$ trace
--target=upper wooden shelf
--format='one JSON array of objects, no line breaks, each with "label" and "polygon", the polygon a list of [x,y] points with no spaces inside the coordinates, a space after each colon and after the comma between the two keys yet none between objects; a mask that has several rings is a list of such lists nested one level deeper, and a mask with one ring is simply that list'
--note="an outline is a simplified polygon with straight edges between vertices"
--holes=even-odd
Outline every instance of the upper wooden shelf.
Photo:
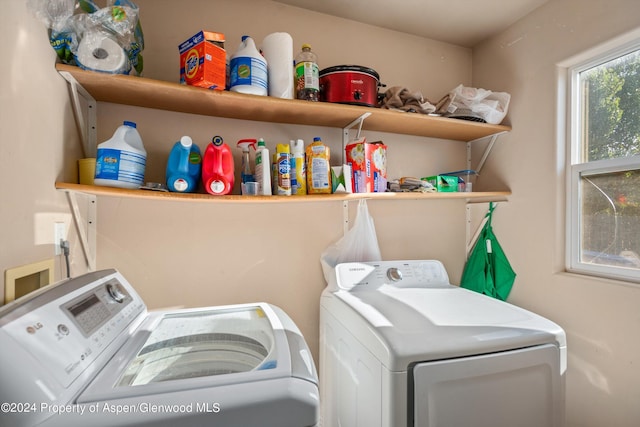
[{"label": "upper wooden shelf", "polygon": [[97,101],[107,102],[186,113],[237,119],[279,123],[345,128],[364,113],[373,113],[363,122],[363,129],[368,130],[462,141],[466,142],[512,130],[509,126],[493,125],[462,120],[364,107],[322,102],[311,102],[299,100],[289,100],[265,96],[248,95],[225,91],[217,91],[140,77],[107,74],[83,70],[77,67],[57,63],[56,68],[59,72],[67,72]]}]

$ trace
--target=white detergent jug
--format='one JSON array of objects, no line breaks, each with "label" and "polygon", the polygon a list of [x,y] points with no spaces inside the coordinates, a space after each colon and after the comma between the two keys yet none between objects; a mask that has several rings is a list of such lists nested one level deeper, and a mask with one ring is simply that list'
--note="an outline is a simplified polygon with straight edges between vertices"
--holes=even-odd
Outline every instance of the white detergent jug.
[{"label": "white detergent jug", "polygon": [[136,122],[124,121],[123,125],[118,127],[112,138],[98,145],[96,163],[96,167],[94,183],[97,185],[136,189],[143,185],[146,162],[146,153],[140,136],[136,128]]},{"label": "white detergent jug", "polygon": [[257,49],[252,38],[248,36],[242,36],[242,42],[238,49],[232,56],[230,62],[230,90],[237,92],[249,94],[266,96],[268,94],[267,71],[267,62]]}]

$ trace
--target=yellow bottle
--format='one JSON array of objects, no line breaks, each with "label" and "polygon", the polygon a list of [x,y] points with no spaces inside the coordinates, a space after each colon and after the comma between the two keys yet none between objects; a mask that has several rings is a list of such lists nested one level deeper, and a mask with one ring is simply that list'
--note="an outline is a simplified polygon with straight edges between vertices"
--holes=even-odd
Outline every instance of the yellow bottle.
[{"label": "yellow bottle", "polygon": [[292,153],[291,160],[291,179],[292,195],[307,195],[306,168],[304,146],[304,141],[301,139],[297,139],[296,141],[292,141],[291,148]]},{"label": "yellow bottle", "polygon": [[307,194],[331,194],[332,190],[331,181],[330,154],[330,149],[322,142],[320,137],[315,137],[314,142],[307,147],[306,152]]}]

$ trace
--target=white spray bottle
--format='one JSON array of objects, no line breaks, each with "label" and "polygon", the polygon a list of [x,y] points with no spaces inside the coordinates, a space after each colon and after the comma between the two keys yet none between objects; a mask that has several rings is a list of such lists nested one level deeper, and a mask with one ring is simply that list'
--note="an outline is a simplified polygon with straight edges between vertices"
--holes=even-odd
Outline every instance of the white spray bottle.
[{"label": "white spray bottle", "polygon": [[261,195],[272,195],[271,180],[271,162],[268,148],[266,147],[264,139],[262,137],[258,140],[255,158],[255,178],[259,185],[258,194]]}]

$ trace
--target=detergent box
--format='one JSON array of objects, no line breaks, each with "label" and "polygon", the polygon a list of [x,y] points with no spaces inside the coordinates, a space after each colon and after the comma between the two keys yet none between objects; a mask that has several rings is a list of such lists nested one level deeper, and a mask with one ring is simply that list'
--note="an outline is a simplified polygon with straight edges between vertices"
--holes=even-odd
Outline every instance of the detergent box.
[{"label": "detergent box", "polygon": [[353,191],[355,193],[380,192],[385,192],[387,187],[387,166],[386,155],[387,146],[381,141],[367,143],[365,137],[350,143],[345,147],[346,153],[346,162],[351,166]]},{"label": "detergent box", "polygon": [[421,180],[429,182],[438,192],[458,192],[458,176],[436,175],[438,176],[432,176],[421,178]]},{"label": "detergent box", "polygon": [[440,175],[453,176],[458,177],[458,192],[473,192],[473,186],[478,175],[477,171],[471,170],[459,170],[461,171],[447,172]]},{"label": "detergent box", "polygon": [[226,85],[226,52],[224,48],[224,34],[220,33],[205,31],[201,31],[179,45],[180,59],[180,83],[195,86],[218,90],[224,90]]}]

